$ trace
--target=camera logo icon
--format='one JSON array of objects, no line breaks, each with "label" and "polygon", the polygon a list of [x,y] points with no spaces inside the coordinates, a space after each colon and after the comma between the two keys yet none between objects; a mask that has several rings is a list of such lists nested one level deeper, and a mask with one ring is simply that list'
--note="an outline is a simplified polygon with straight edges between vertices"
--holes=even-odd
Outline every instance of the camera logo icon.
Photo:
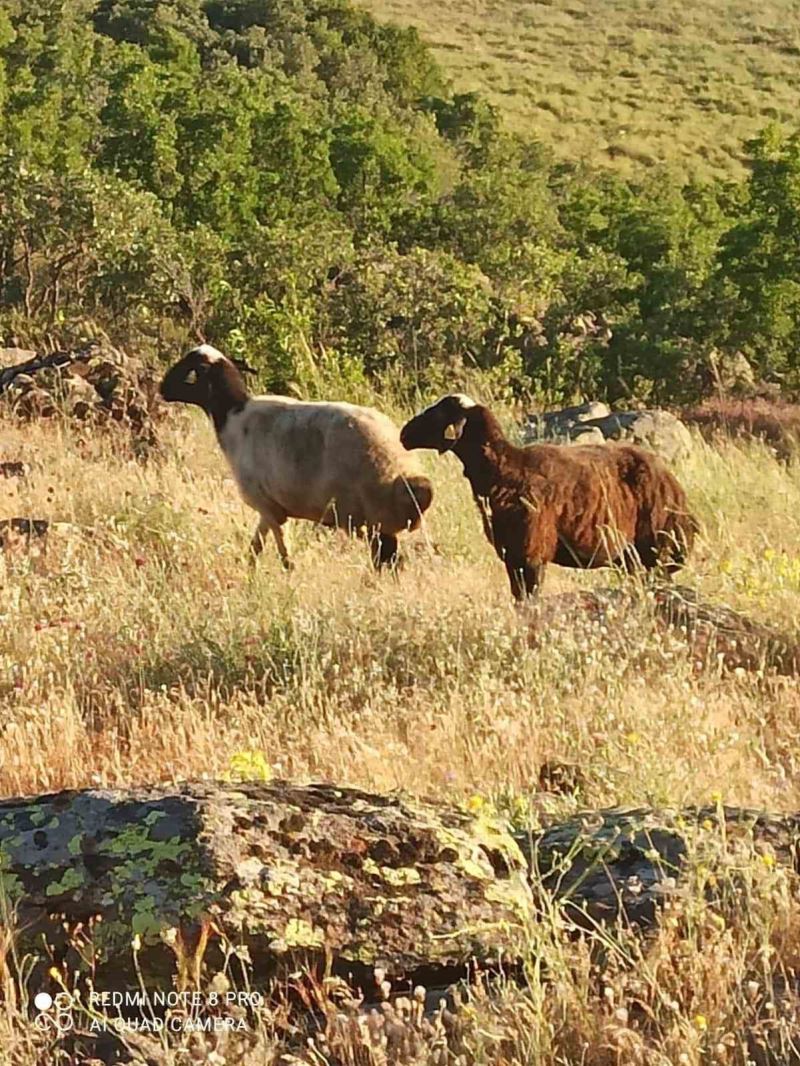
[{"label": "camera logo icon", "polygon": [[61,992],[54,997],[46,992],[38,992],[34,999],[34,1005],[38,1013],[34,1019],[34,1024],[37,1029],[44,1032],[49,1031],[60,1035],[64,1035],[73,1029],[75,1024],[72,1011],[73,1005],[73,998],[69,993]]}]

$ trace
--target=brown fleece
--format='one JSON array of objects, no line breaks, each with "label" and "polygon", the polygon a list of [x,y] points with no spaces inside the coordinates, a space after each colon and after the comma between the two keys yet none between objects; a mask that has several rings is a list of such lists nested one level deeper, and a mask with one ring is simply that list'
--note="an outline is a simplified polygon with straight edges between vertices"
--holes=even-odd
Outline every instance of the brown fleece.
[{"label": "brown fleece", "polygon": [[[638,447],[622,444],[575,446],[543,444],[520,448],[507,441],[495,416],[486,408],[475,404],[458,412],[453,443],[438,444],[441,451],[450,446],[462,462],[484,522],[484,530],[506,567],[513,595],[518,599],[535,592],[542,579],[545,565],[552,562],[567,567],[592,568],[620,563],[630,570],[640,565],[649,570],[660,566],[669,573],[680,568],[692,543],[697,525],[688,512],[684,489],[657,456]],[[443,419],[436,406],[416,417],[402,432],[407,447],[436,447],[431,431]]]}]

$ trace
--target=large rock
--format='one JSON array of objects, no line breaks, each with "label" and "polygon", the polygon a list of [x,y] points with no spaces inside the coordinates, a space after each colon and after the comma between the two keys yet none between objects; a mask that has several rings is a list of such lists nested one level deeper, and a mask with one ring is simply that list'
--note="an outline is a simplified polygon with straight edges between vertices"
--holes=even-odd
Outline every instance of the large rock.
[{"label": "large rock", "polygon": [[527,842],[524,833],[518,837],[537,874],[536,891],[559,899],[565,912],[579,925],[595,929],[597,922],[624,920],[643,927],[650,925],[663,904],[686,893],[683,877],[693,851],[694,863],[703,863],[717,878],[720,895],[726,892],[726,879],[760,855],[797,872],[800,865],[800,813],[781,815],[750,809],[718,805],[672,811],[647,808],[586,811],[567,821],[554,824]]},{"label": "large rock", "polygon": [[531,441],[551,439],[566,440],[574,439],[593,428],[592,423],[611,415],[610,409],[605,403],[598,401],[590,401],[583,404],[572,406],[556,411],[528,415],[524,429],[526,440]]},{"label": "large rock", "polygon": [[602,403],[592,402],[558,411],[528,416],[523,430],[526,443],[547,440],[581,443],[600,443],[606,440],[627,440],[654,450],[670,463],[688,456],[692,450],[692,438],[688,429],[675,415],[660,409],[612,412]]},{"label": "large rock", "polygon": [[699,667],[762,674],[766,673],[794,677],[800,676],[800,644],[795,633],[783,631],[755,621],[742,613],[725,606],[701,600],[692,588],[670,584],[651,588],[644,597],[634,588],[601,588],[542,597],[534,607],[531,626],[531,640],[538,644],[540,634],[552,632],[553,626],[562,625],[573,630],[581,626],[599,624],[608,630],[638,618],[644,627],[650,618],[660,629],[672,631],[685,643],[694,661]]},{"label": "large rock", "polygon": [[[18,954],[47,959],[49,951],[80,972],[90,961],[97,986],[138,981],[132,962],[135,950],[143,977],[152,982],[199,976],[201,964],[222,966],[224,946],[237,948],[251,961],[255,980],[284,975],[302,961],[332,964],[341,973],[369,974],[376,965],[392,975],[467,967],[472,959],[484,964],[525,955],[527,926],[536,918],[535,897],[545,892],[597,916],[640,918],[653,914],[666,878],[679,879],[686,818],[650,810],[589,812],[569,822],[535,832],[515,831],[483,813],[325,784],[196,782],[131,790],[83,790],[0,801],[0,891],[15,915]],[[799,819],[729,810],[723,817],[769,837],[780,861],[795,864]],[[631,910],[619,891],[635,869],[640,886]],[[74,950],[74,929],[81,926],[81,955]],[[700,822],[714,821],[715,811],[700,813]]]},{"label": "large rock", "polygon": [[84,957],[94,959],[97,984],[136,982],[131,942],[141,939],[140,967],[149,983],[169,983],[176,969],[197,973],[205,956],[213,973],[222,968],[224,944],[241,948],[253,962],[256,977],[291,972],[298,958],[330,960],[347,971],[364,972],[381,965],[390,973],[411,973],[422,967],[466,967],[470,960],[498,961],[523,935],[533,913],[526,863],[512,835],[488,819],[454,809],[325,785],[198,783],[127,791],[88,790],[0,802],[0,889],[16,912],[19,952],[41,956],[44,943],[79,971],[84,968],[70,938],[76,925],[83,925]]},{"label": "large rock", "polygon": [[146,454],[157,445],[156,424],[164,409],[158,397],[158,375],[135,359],[103,342],[96,342],[82,349],[39,355],[15,349],[9,350],[27,358],[18,359],[0,367],[0,393],[17,417],[29,420],[52,417],[60,414],[74,421],[86,421],[97,427],[116,425],[128,430],[135,453]]},{"label": "large rock", "polygon": [[[691,882],[685,873],[702,863],[727,908],[748,907],[755,887],[741,893],[741,870],[761,869],[773,882],[776,863],[797,870],[800,817],[725,807],[671,811],[643,809],[587,811],[541,829],[512,829],[492,818],[441,805],[327,785],[206,782],[128,790],[84,790],[0,801],[0,888],[6,933],[13,933],[14,950],[6,961],[7,979],[22,959],[20,976],[27,988],[59,996],[68,975],[68,1020],[46,1061],[132,1061],[166,1066],[176,1061],[163,1042],[125,1028],[121,1042],[115,1038],[117,1012],[131,1020],[163,1018],[171,996],[178,996],[173,1016],[190,1013],[185,997],[197,994],[191,1017],[200,1022],[242,1023],[249,1008],[238,1004],[237,988],[279,1007],[282,1030],[297,1045],[314,1029],[314,1010],[327,1012],[329,1040],[339,1019],[357,1025],[356,1011],[387,996],[385,976],[423,982],[413,998],[420,1033],[424,1007],[436,1010],[449,985],[468,974],[471,963],[514,977],[536,942],[530,926],[557,906],[569,927],[596,932],[600,921],[647,927],[665,904],[679,905]],[[398,1001],[369,1016],[385,1019],[387,1037],[410,1039]],[[245,1059],[238,1044],[213,1062],[279,1061],[265,1056]]]},{"label": "large rock", "polygon": [[0,347],[0,369],[12,366],[31,359],[35,357],[36,353],[32,350],[15,347]]},{"label": "large rock", "polygon": [[747,359],[742,352],[723,352],[714,348],[709,354],[709,364],[712,375],[713,385],[718,393],[751,394],[755,391],[757,384],[755,372]]}]

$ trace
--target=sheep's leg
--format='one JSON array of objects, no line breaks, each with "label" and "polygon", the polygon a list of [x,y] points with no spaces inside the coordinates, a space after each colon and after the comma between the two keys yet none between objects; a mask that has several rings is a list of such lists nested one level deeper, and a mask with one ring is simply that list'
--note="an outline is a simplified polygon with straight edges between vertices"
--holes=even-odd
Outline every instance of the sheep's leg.
[{"label": "sheep's leg", "polygon": [[290,559],[281,524],[271,516],[262,514],[257,528],[251,542],[250,557],[252,565],[263,550],[267,533],[271,532],[275,540],[279,556],[282,564],[287,571],[293,569],[293,565]]},{"label": "sheep's leg", "polygon": [[486,538],[493,546],[495,542],[494,528],[493,530],[491,509],[487,498],[475,494],[474,498],[481,517],[483,527]]},{"label": "sheep's leg", "polygon": [[505,564],[513,596],[520,603],[526,598],[535,596],[538,592],[543,581],[545,568],[544,564],[534,565],[529,563],[515,564],[507,560]]},{"label": "sheep's leg", "polygon": [[377,532],[372,536],[372,558],[375,569],[379,570],[386,565],[393,567],[397,565],[398,559],[398,538],[394,535]]}]

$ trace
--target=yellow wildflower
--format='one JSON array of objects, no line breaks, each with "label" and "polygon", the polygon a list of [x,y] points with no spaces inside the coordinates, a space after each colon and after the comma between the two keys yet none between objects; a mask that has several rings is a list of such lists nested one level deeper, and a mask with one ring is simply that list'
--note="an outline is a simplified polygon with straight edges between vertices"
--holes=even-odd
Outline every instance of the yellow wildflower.
[{"label": "yellow wildflower", "polygon": [[236,780],[252,780],[264,782],[270,781],[273,776],[273,771],[263,752],[257,750],[236,752],[231,758],[229,765],[229,776]]}]

